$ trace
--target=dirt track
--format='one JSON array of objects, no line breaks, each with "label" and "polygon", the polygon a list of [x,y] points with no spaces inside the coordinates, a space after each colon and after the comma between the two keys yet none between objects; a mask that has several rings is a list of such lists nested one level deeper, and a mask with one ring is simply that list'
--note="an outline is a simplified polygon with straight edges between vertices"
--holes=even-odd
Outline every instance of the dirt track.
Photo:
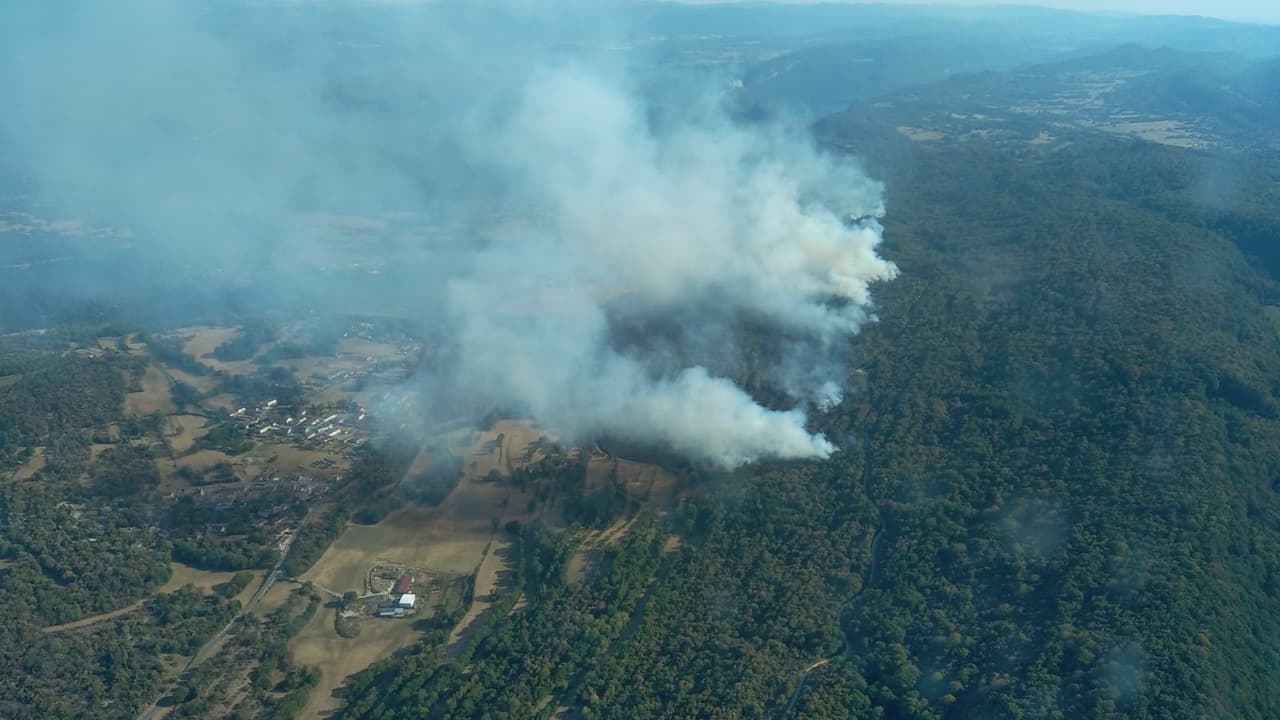
[{"label": "dirt track", "polygon": [[[383,562],[463,575],[477,574],[475,601],[455,633],[455,639],[489,605],[486,598],[506,569],[507,546],[493,522],[496,517],[500,524],[510,519],[527,520],[524,495],[511,487],[481,479],[492,470],[504,475],[523,462],[525,449],[543,433],[520,423],[502,420],[492,431],[471,436],[466,446],[454,450],[464,456],[466,476],[440,506],[432,508],[407,508],[393,513],[376,526],[350,525],[303,578],[334,592],[354,591],[364,595],[366,574],[372,565]],[[362,619],[360,636],[349,639],[339,637],[334,630],[332,609],[319,613],[289,644],[296,662],[318,668],[321,679],[298,718],[325,717],[341,704],[332,694],[352,674],[420,639],[404,620]],[[483,448],[501,434],[501,447]]]},{"label": "dirt track", "polygon": [[[156,594],[173,592],[188,584],[193,585],[208,592],[214,585],[230,581],[236,573],[232,572],[212,572],[200,570],[174,562],[171,566],[172,572],[170,580],[156,590]],[[110,612],[91,616],[67,623],[42,628],[44,632],[59,632],[83,628],[121,616],[141,608],[146,600],[144,599]],[[250,583],[249,587],[236,597],[244,604],[254,584]]]},{"label": "dirt track", "polygon": [[879,560],[883,526],[882,512],[875,502],[871,486],[871,459],[869,443],[864,439],[863,447],[862,486],[867,499],[876,507],[878,522],[871,541],[869,566],[860,589],[838,608],[835,615],[835,622],[842,638],[842,647],[836,655],[813,662],[802,671],[789,701],[782,715],[783,720],[790,717],[810,676],[815,670],[828,664],[832,659],[846,655],[851,647],[850,640],[843,626],[842,619],[847,610],[859,599],[864,591],[874,583]]}]

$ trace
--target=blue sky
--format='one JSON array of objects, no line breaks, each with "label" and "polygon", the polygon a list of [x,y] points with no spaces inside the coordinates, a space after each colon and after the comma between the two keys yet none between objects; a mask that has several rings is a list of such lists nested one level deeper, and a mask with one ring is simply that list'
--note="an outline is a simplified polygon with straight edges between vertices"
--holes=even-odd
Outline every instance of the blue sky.
[{"label": "blue sky", "polygon": [[[1039,5],[1079,10],[1102,11],[1113,11],[1150,14],[1181,14],[1200,15],[1235,20],[1280,24],[1280,0],[1040,0],[1005,2],[996,0],[881,0],[893,4],[999,5],[1004,4]],[[814,2],[822,0],[780,0],[784,2]],[[714,2],[719,0],[691,0],[695,2]],[[834,0],[858,3],[865,0]]]}]

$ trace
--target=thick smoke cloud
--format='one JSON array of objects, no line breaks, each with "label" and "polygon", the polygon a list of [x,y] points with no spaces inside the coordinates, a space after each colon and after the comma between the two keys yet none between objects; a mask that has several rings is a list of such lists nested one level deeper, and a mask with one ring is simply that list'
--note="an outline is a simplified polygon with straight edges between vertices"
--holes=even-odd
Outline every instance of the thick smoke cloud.
[{"label": "thick smoke cloud", "polygon": [[[219,271],[269,270],[278,295],[314,298],[302,266],[331,262],[340,239],[303,218],[351,216],[368,245],[341,251],[398,270],[371,293],[404,304],[439,334],[448,359],[421,380],[427,406],[465,402],[505,407],[565,436],[583,438],[602,433],[664,445],[694,459],[729,468],[761,458],[823,458],[836,448],[806,428],[806,410],[839,402],[847,337],[868,320],[871,284],[892,278],[896,270],[879,256],[881,188],[845,161],[819,153],[802,134],[731,123],[714,99],[675,107],[654,98],[640,52],[626,52],[621,10],[488,7],[484,13],[451,4],[396,10],[359,3],[254,7],[90,4],[8,11],[0,41],[15,49],[0,74],[15,113],[0,121],[4,165],[36,176],[39,192],[62,210],[130,228],[156,260]],[[731,322],[744,316],[796,340],[774,368],[773,383],[794,398],[791,410],[771,410],[697,360],[709,345],[724,354]],[[621,346],[611,327],[618,316],[641,322],[676,322],[682,327],[678,367]]]}]

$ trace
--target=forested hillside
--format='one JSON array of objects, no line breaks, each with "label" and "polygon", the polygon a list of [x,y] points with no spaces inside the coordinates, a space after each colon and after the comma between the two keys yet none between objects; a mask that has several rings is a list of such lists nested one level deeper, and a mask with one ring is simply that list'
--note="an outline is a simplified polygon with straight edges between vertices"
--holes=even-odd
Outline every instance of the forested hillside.
[{"label": "forested hillside", "polygon": [[[1279,710],[1276,648],[1280,553],[1275,479],[1280,458],[1280,427],[1276,423],[1277,335],[1261,301],[1273,283],[1250,269],[1227,238],[1150,208],[1153,196],[1171,207],[1197,178],[1192,163],[1170,169],[1166,147],[1096,138],[1090,146],[1043,154],[980,150],[959,143],[918,151],[909,190],[896,196],[895,250],[914,276],[882,291],[882,320],[859,345],[867,370],[872,489],[882,509],[886,534],[877,581],[846,615],[852,657],[819,676],[797,710],[820,717],[849,696],[842,687],[867,683],[866,696],[893,717],[1273,717]],[[1143,196],[1116,191],[1115,177],[1143,176]]]},{"label": "forested hillside", "polygon": [[[890,255],[905,273],[878,291],[880,320],[854,342],[861,390],[817,423],[829,436],[847,439],[845,450],[828,463],[761,467],[729,477],[704,477],[669,527],[684,543],[655,566],[642,545],[620,547],[611,572],[587,586],[564,585],[563,575],[550,574],[556,593],[502,620],[465,666],[423,660],[380,667],[344,717],[549,717],[562,705],[587,718],[1259,718],[1280,716],[1280,621],[1280,506],[1275,493],[1280,461],[1280,341],[1265,304],[1274,283],[1250,266],[1231,238],[1173,211],[1205,161],[1171,162],[1170,148],[1094,133],[1061,150],[957,142],[912,144],[888,128],[837,119],[823,126],[829,142],[856,146],[891,189]],[[635,580],[617,576],[650,578],[641,600],[634,600]],[[793,698],[802,671],[821,660]],[[560,627],[554,643],[536,628]]]},{"label": "forested hillside", "polygon": [[26,372],[14,378],[16,382],[0,388],[0,469],[14,462],[21,450],[39,444],[61,444],[78,442],[77,434],[89,428],[116,420],[121,416],[126,386],[121,369],[105,361],[76,358],[46,359],[16,363],[12,370]]},{"label": "forested hillside", "polygon": [[[0,718],[339,718],[343,720],[1275,720],[1280,717],[1280,65],[1280,29],[1197,18],[1123,17],[1039,9],[633,2],[609,17],[463,4],[202,3],[189,20],[212,25],[225,57],[168,51],[207,48],[184,37],[187,9],[44,39],[42,27],[3,34],[55,77],[94,79],[92,94],[22,93],[14,149],[45,145],[72,170],[4,157],[0,169],[0,666]],[[869,309],[825,280],[873,257],[841,264],[836,245],[878,235],[899,276],[872,285],[874,321],[811,335],[768,302],[790,263],[811,266],[801,312]],[[822,346],[844,397],[757,433],[721,467],[702,430],[756,426],[797,404],[789,375]],[[696,368],[733,391],[729,412],[670,379]],[[867,172],[816,175],[805,130]],[[71,195],[111,205],[106,216],[40,196],[95,163]],[[73,132],[71,109],[101,105],[120,133]],[[800,219],[836,240],[788,245]],[[804,437],[800,450],[768,451],[779,427]],[[745,238],[759,228],[783,241],[756,255]],[[809,210],[852,193],[858,209]],[[726,252],[680,255],[703,239]],[[741,262],[751,275],[700,273]],[[57,26],[57,9],[30,13]]]}]

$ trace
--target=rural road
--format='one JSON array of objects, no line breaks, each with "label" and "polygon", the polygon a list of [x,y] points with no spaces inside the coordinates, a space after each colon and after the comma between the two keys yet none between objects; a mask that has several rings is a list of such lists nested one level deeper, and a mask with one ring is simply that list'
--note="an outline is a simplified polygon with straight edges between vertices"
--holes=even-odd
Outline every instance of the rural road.
[{"label": "rural road", "polygon": [[[295,530],[282,544],[279,557],[275,565],[265,577],[262,584],[237,615],[207,641],[188,662],[179,678],[179,682],[188,675],[193,668],[213,654],[218,644],[225,634],[247,613],[259,603],[277,579],[282,576],[281,568],[294,539],[298,534]],[[169,686],[149,707],[137,716],[139,720],[153,720],[161,714],[160,702],[173,691]],[[307,515],[298,523],[300,529],[311,513],[309,509]]]},{"label": "rural road", "polygon": [[70,622],[41,628],[42,632],[49,632],[53,633],[83,628],[124,615],[137,610],[143,606],[145,600],[140,600],[116,610],[84,618]]},{"label": "rural road", "polygon": [[839,652],[832,656],[815,661],[803,669],[790,699],[782,715],[783,720],[791,716],[802,692],[812,672],[828,664],[834,659],[846,655],[851,646],[849,637],[842,623],[842,619],[845,613],[870,585],[874,583],[879,559],[883,525],[882,512],[872,496],[870,484],[870,458],[869,443],[863,440],[864,456],[862,471],[862,483],[865,495],[876,509],[878,520],[871,542],[869,567],[864,581],[857,592],[840,606],[835,613],[835,621],[842,638],[842,646]]},{"label": "rural road", "polygon": [[[334,598],[340,600],[344,599],[344,594],[310,580],[305,580],[294,578],[290,582],[300,583],[310,582],[313,588]],[[384,591],[380,592],[368,592],[357,596],[356,600],[363,600],[376,597],[390,597],[390,591]]]},{"label": "rural road", "polygon": [[342,600],[343,594],[321,585],[311,580],[312,587],[336,599]]}]

